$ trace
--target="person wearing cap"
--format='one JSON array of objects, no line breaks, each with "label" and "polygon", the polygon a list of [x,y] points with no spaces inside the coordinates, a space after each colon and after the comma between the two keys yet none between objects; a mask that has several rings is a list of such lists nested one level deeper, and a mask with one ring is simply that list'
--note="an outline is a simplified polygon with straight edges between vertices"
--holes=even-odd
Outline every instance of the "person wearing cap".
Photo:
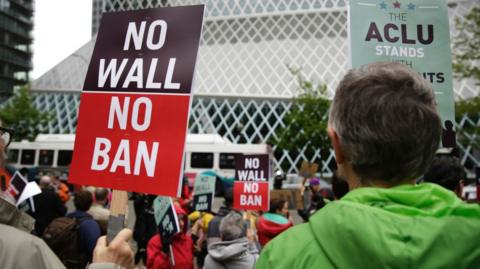
[{"label": "person wearing cap", "polygon": [[279,235],[264,248],[257,263],[257,269],[326,268],[478,268],[480,264],[480,250],[477,240],[480,236],[480,206],[465,203],[452,192],[432,183],[415,184],[429,166],[440,143],[441,123],[436,107],[434,92],[428,82],[416,72],[399,63],[385,62],[365,65],[349,71],[338,85],[330,110],[327,132],[331,140],[336,159],[339,175],[347,180],[350,190],[342,199],[330,202],[310,218],[309,223],[298,225]]}]

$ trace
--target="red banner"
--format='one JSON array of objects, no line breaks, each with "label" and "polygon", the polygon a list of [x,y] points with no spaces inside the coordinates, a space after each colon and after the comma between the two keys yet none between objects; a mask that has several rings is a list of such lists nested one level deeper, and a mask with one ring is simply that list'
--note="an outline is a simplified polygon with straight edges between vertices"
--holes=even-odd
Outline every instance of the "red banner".
[{"label": "red banner", "polygon": [[234,208],[244,210],[256,210],[269,211],[269,182],[245,181],[234,181]]}]

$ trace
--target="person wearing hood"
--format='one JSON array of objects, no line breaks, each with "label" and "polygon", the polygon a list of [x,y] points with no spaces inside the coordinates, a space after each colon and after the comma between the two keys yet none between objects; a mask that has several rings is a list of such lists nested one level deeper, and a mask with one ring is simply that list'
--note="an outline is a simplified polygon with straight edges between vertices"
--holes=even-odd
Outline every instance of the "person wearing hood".
[{"label": "person wearing hood", "polygon": [[477,243],[480,236],[480,206],[472,204],[466,204],[452,192],[432,183],[414,184],[429,166],[440,143],[441,125],[433,90],[429,83],[416,72],[401,63],[379,62],[365,65],[349,71],[339,84],[331,106],[327,131],[334,149],[339,175],[347,180],[350,190],[341,200],[331,202],[312,216],[308,223],[295,226],[271,241],[263,250],[257,264],[257,269],[327,268],[478,268],[480,264],[480,248]]},{"label": "person wearing hood", "polygon": [[222,219],[220,226],[220,231],[221,241],[213,243],[208,247],[208,254],[205,260],[204,268],[213,269],[243,269],[254,268],[258,257],[258,252],[255,247],[251,247],[251,243],[245,235],[246,233],[246,226],[242,216],[235,212],[231,212]]},{"label": "person wearing hood", "polygon": [[258,219],[257,224],[257,233],[259,242],[262,247],[266,245],[269,241],[281,233],[293,226],[293,222],[289,219],[288,202],[282,199],[271,199],[270,202],[270,207],[269,212],[264,214]]},{"label": "person wearing hood", "polygon": [[[149,240],[147,247],[147,260],[146,265],[147,269],[193,269],[193,255],[194,243],[191,235],[186,233],[187,217],[187,213],[177,204],[173,204],[178,217],[180,229],[180,232],[174,235],[173,238],[161,238],[160,234],[158,233]],[[170,262],[169,252],[171,248],[173,253],[174,265]]]}]

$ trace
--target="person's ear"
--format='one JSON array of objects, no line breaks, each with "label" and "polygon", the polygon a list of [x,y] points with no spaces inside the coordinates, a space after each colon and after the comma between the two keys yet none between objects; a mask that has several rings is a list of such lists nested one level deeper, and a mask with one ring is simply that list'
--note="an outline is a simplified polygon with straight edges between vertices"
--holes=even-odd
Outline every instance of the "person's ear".
[{"label": "person's ear", "polygon": [[332,147],[333,147],[336,159],[337,164],[342,164],[346,162],[346,159],[344,153],[343,148],[340,142],[340,140],[335,130],[330,126],[328,126],[327,129],[327,133],[332,143]]}]

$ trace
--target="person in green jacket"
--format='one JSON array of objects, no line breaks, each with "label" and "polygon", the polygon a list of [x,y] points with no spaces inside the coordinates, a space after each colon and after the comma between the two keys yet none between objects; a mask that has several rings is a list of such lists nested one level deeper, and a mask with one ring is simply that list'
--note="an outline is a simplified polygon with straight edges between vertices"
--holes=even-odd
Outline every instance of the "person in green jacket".
[{"label": "person in green jacket", "polygon": [[418,268],[480,268],[480,206],[462,202],[454,193],[434,184],[428,183],[416,185],[416,181],[425,171],[433,157],[441,136],[441,122],[437,112],[432,88],[421,76],[404,65],[393,63],[372,63],[349,71],[339,85],[331,107],[327,132],[332,142],[340,175],[347,180],[351,191],[339,201],[329,202],[326,206],[311,217],[309,223],[296,226],[281,234],[265,246],[257,264],[257,269],[272,268]]}]

